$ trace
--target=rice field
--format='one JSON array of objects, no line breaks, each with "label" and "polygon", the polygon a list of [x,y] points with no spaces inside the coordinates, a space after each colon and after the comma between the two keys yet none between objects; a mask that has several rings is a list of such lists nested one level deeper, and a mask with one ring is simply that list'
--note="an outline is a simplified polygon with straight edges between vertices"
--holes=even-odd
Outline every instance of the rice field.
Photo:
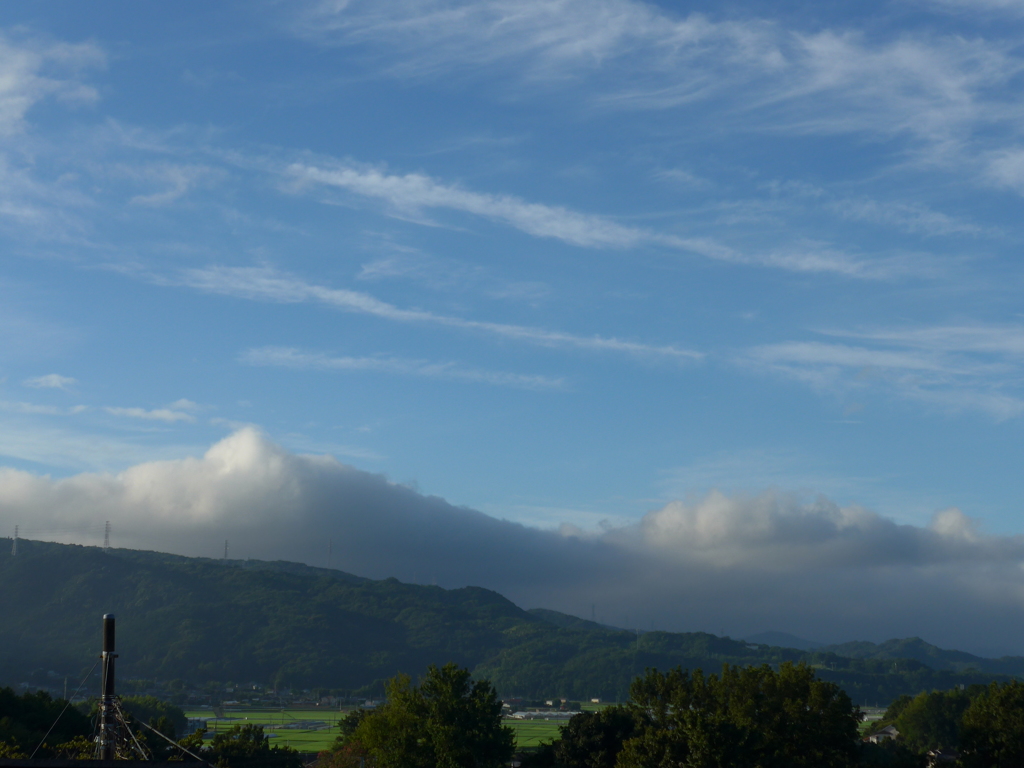
[{"label": "rice field", "polygon": [[[254,724],[263,726],[265,734],[270,737],[271,744],[290,746],[302,752],[316,752],[329,748],[337,736],[337,721],[348,713],[334,709],[320,710],[259,709],[227,710],[224,718],[216,718],[210,709],[186,710],[187,717],[207,720],[208,728],[207,739],[212,739],[216,733],[229,730],[236,725]],[[515,731],[517,748],[536,747],[543,741],[551,741],[559,737],[558,727],[566,721],[520,720],[507,719],[503,722]]]},{"label": "rice field", "polygon": [[536,747],[543,741],[549,742],[559,738],[559,726],[564,725],[566,721],[526,720],[505,719],[504,723],[515,731],[517,748]]},{"label": "rice field", "polygon": [[348,713],[335,709],[311,710],[267,709],[248,709],[241,710],[225,710],[225,718],[216,718],[210,709],[186,711],[187,717],[208,720],[207,738],[211,739],[218,732],[230,730],[236,725],[254,724],[263,726],[265,735],[270,736],[271,743],[293,747],[302,752],[316,752],[328,748],[337,736],[337,721]]}]

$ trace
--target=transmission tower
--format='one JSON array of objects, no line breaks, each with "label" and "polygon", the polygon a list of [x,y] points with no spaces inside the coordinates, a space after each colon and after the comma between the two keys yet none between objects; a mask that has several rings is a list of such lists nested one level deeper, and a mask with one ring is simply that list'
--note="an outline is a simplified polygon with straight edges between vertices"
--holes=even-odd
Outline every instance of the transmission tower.
[{"label": "transmission tower", "polygon": [[19,532],[19,528],[16,524],[12,545],[12,557],[17,555],[18,544]]},{"label": "transmission tower", "polygon": [[109,550],[110,542],[110,534],[111,526],[109,520],[105,524],[103,549],[105,553]]},{"label": "transmission tower", "polygon": [[223,559],[226,561],[228,558],[228,540],[226,539],[224,543],[224,550]]}]

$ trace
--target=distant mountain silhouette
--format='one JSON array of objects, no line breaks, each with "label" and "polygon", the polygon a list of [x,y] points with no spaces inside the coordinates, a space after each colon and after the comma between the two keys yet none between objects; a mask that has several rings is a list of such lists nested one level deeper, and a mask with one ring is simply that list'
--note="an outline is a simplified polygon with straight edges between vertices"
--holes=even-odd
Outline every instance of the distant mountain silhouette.
[{"label": "distant mountain silhouette", "polygon": [[637,632],[613,628],[548,609],[523,610],[498,593],[478,587],[452,589],[367,579],[339,571],[283,562],[214,560],[140,551],[87,547],[20,540],[17,557],[0,547],[0,686],[26,682],[58,690],[64,679],[81,680],[99,654],[101,615],[110,611],[118,617],[118,677],[244,684],[251,682],[280,687],[329,689],[361,695],[380,693],[383,681],[399,672],[421,675],[429,664],[455,662],[492,681],[502,696],[625,699],[632,679],[646,669],[697,668],[716,673],[724,664],[749,665],[804,661],[815,666],[818,676],[843,686],[856,703],[884,703],[901,694],[978,683],[1024,673],[1024,658],[983,659],[956,651],[944,651],[915,638],[884,643],[853,643],[808,650],[793,646],[809,642],[779,632],[738,640],[703,633]]},{"label": "distant mountain silhouette", "polygon": [[936,670],[964,671],[972,669],[1000,674],[1017,675],[1024,674],[1024,657],[1008,656],[994,659],[979,657],[963,651],[941,649],[917,637],[902,639],[892,639],[879,644],[863,641],[857,641],[819,647],[818,652],[827,652],[853,659],[891,660],[902,659],[914,659]]},{"label": "distant mountain silhouette", "polygon": [[791,648],[802,650],[814,650],[823,647],[823,643],[807,640],[788,633],[775,631],[768,631],[753,635],[749,635],[744,638],[749,642],[762,644],[774,647]]}]

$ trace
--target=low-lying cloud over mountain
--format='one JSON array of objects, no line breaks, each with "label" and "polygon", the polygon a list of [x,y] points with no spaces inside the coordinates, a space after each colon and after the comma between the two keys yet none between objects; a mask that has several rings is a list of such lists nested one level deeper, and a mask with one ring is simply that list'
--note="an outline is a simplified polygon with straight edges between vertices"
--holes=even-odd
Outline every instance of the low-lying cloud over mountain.
[{"label": "low-lying cloud over mountain", "polygon": [[592,534],[564,525],[560,531],[539,530],[456,506],[326,457],[290,454],[257,430],[246,428],[215,444],[203,457],[139,464],[117,475],[87,474],[56,480],[12,469],[0,469],[0,524],[8,531],[18,524],[24,537],[97,544],[104,521],[111,521],[116,546],[215,556],[228,538],[232,558],[288,559],[324,566],[330,541],[334,567],[373,578],[391,577],[452,587],[473,584],[496,589],[525,607],[547,607],[589,617],[592,604],[605,622],[648,629],[701,630],[738,636],[773,628],[833,641],[919,635],[932,642],[980,653],[1024,652],[1017,628],[1024,603],[1024,538],[986,536],[958,509],[939,512],[927,528],[899,525],[865,508],[837,506],[823,497],[809,503],[780,492],[728,497],[714,491],[696,503],[672,502],[627,526]]}]

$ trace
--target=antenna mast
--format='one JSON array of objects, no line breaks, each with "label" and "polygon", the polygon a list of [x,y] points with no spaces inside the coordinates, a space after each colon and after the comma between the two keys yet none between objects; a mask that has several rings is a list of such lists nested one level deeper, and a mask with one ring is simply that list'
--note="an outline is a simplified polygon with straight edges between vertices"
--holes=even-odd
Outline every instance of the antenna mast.
[{"label": "antenna mast", "polygon": [[16,556],[18,547],[19,530],[19,526],[16,525],[13,539],[12,548],[12,557]]},{"label": "antenna mast", "polygon": [[113,614],[105,614],[103,618],[102,649],[102,682],[101,686],[99,732],[97,746],[100,760],[115,760],[118,727],[115,694],[115,660],[117,656],[115,652],[115,618]]},{"label": "antenna mast", "polygon": [[104,542],[103,549],[105,553],[109,550],[110,542],[110,534],[111,526],[109,521],[105,522],[104,538]]}]

